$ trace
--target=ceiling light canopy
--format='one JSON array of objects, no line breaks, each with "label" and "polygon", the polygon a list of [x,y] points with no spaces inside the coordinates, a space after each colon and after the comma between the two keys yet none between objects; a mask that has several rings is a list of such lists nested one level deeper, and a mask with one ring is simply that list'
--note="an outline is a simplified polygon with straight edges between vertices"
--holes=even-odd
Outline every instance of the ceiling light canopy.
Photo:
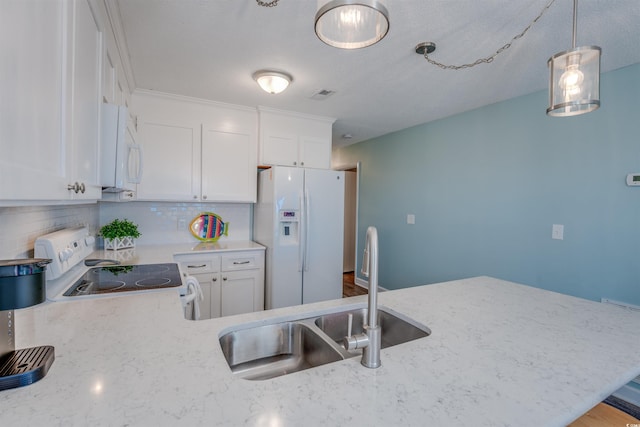
[{"label": "ceiling light canopy", "polygon": [[263,90],[271,94],[277,94],[283,92],[293,80],[290,75],[279,71],[264,70],[260,70],[253,73],[253,78]]},{"label": "ceiling light canopy", "polygon": [[550,71],[549,106],[546,111],[549,116],[563,117],[584,114],[595,110],[600,107],[599,94],[599,81],[601,48],[596,46],[588,46],[576,48],[577,6],[577,0],[574,0],[573,17],[572,50],[561,52],[551,57],[548,61]]},{"label": "ceiling light canopy", "polygon": [[333,47],[345,49],[356,49],[371,46],[384,38],[389,29],[389,13],[381,0],[318,0],[318,10],[315,17],[315,32],[320,40]]}]

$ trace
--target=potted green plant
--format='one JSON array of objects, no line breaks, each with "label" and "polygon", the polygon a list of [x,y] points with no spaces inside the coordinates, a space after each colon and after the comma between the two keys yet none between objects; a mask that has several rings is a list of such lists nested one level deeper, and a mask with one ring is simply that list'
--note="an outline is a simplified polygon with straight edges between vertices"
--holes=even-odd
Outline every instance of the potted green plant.
[{"label": "potted green plant", "polygon": [[135,247],[135,239],[141,235],[138,229],[138,225],[126,219],[114,219],[114,220],[100,228],[99,235],[103,237],[105,250],[114,250]]}]

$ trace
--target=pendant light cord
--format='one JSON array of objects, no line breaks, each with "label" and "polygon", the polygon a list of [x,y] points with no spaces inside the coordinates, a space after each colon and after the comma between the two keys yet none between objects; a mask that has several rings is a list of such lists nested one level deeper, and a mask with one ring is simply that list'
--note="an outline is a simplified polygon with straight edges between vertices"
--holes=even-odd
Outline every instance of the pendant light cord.
[{"label": "pendant light cord", "polygon": [[578,0],[574,0],[573,5],[573,21],[572,42],[572,49],[576,49],[576,43],[577,23],[577,12]]},{"label": "pendant light cord", "polygon": [[[441,68],[441,69],[454,70],[459,70],[461,69],[470,68],[483,63],[490,63],[500,54],[511,47],[513,43],[524,36],[529,30],[546,12],[553,4],[557,0],[551,0],[542,10],[534,20],[521,32],[515,36],[507,43],[498,49],[493,55],[483,58],[477,59],[475,62],[458,65],[449,65],[441,63],[430,58],[426,49],[425,48],[424,55],[425,59],[431,64]],[[574,32],[574,41],[575,39],[575,30]],[[573,1],[577,3],[577,0]],[[574,21],[576,19],[574,15]]]}]

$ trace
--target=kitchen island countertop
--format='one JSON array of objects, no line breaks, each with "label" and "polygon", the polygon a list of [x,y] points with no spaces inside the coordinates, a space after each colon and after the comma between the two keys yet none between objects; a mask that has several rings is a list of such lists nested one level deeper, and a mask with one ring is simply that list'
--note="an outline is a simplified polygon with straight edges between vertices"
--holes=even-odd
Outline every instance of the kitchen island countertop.
[{"label": "kitchen island countertop", "polygon": [[366,302],[364,296],[195,322],[184,320],[179,299],[173,291],[79,301],[48,303],[16,311],[16,348],[44,345],[55,345],[56,360],[45,378],[30,386],[0,392],[0,425],[61,426],[112,425],[147,426],[238,426],[361,426],[565,426],[640,373],[640,313],[487,277],[480,277],[380,293],[378,303],[428,326],[433,333],[429,337],[381,350],[382,367],[367,370],[356,357],[265,381],[250,381],[236,378],[228,368],[218,342],[219,335],[240,323],[259,323]]}]

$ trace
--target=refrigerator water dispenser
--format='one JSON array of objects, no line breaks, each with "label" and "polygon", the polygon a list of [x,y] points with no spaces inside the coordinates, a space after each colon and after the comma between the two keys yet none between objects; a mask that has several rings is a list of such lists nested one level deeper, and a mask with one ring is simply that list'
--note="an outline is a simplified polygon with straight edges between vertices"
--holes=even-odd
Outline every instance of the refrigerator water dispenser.
[{"label": "refrigerator water dispenser", "polygon": [[281,210],[279,213],[280,218],[279,222],[280,226],[280,231],[279,235],[280,239],[280,244],[287,245],[287,244],[296,245],[298,244],[299,229],[299,225],[298,212],[294,210]]}]

